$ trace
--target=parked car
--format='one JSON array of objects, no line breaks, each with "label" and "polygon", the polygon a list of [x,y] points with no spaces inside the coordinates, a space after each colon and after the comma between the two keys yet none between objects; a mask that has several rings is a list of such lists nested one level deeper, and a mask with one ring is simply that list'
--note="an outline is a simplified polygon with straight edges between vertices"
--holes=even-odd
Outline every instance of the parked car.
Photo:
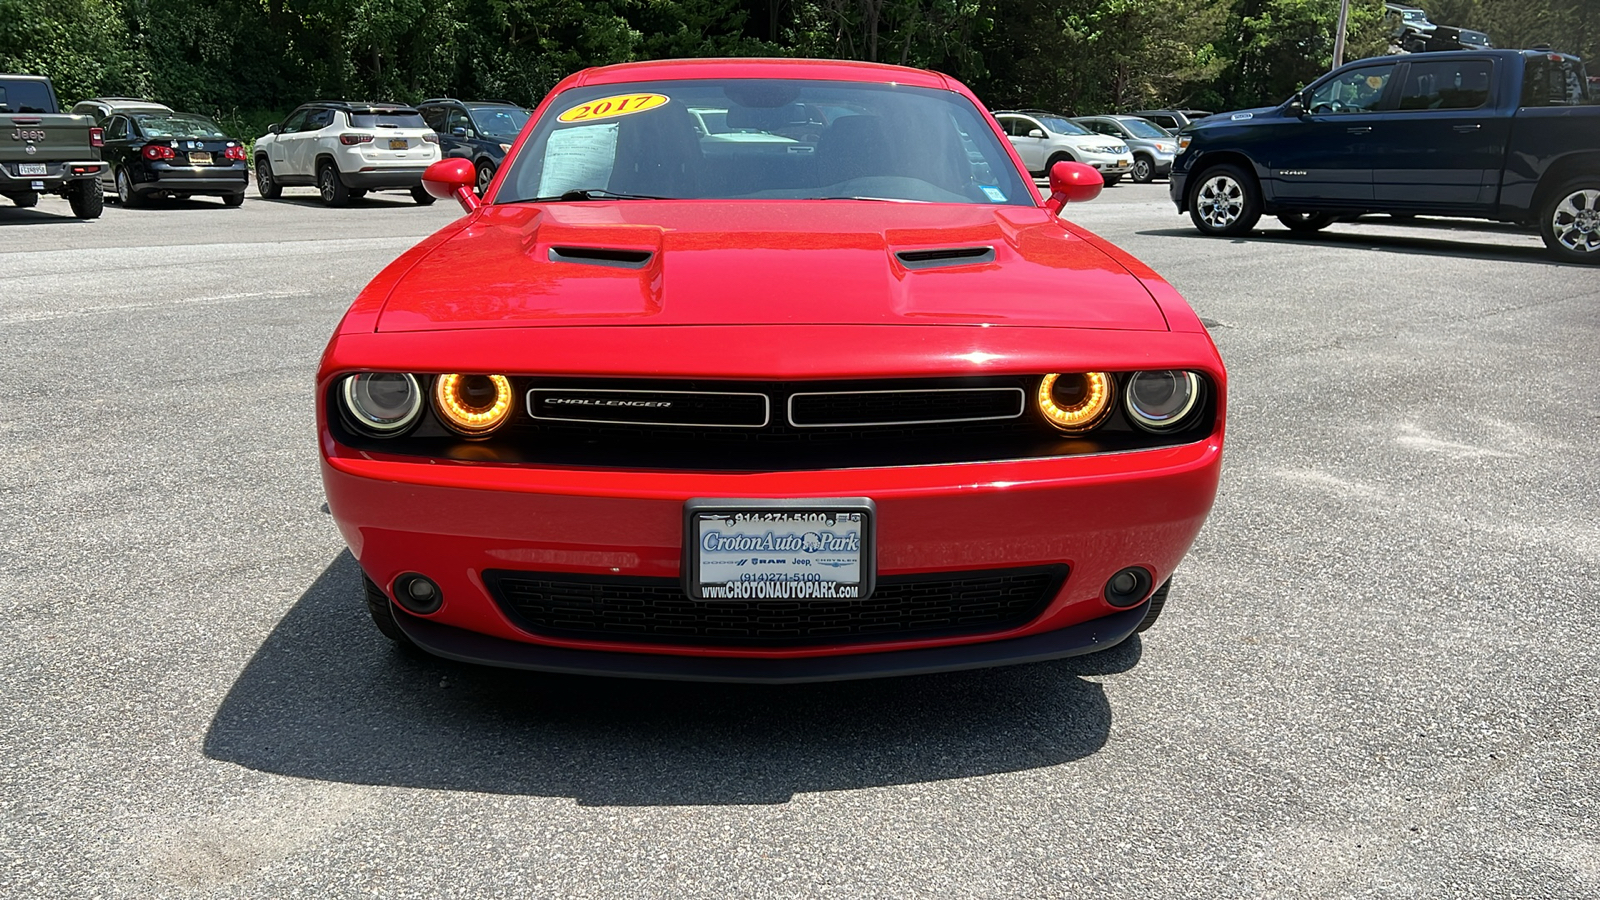
[{"label": "parked car", "polygon": [[1133,116],[1107,115],[1074,118],[1074,122],[1092,131],[1118,139],[1127,144],[1135,159],[1130,173],[1133,181],[1139,183],[1148,183],[1158,177],[1165,177],[1169,174],[1177,149],[1176,136],[1150,121]]},{"label": "parked car", "polygon": [[151,111],[115,112],[106,122],[104,156],[110,167],[102,176],[102,187],[111,190],[122,205],[134,208],[157,196],[184,198],[195,195],[220,197],[226,207],[242,205],[249,181],[246,147],[206,116],[188,113]]},{"label": "parked car", "polygon": [[1172,133],[1176,134],[1189,125],[1214,114],[1207,111],[1195,109],[1156,109],[1132,111],[1130,115],[1150,121]]},{"label": "parked car", "polygon": [[298,107],[282,123],[269,126],[268,134],[256,140],[254,152],[258,192],[266,199],[277,199],[285,186],[316,186],[325,205],[339,207],[374,190],[408,190],[417,204],[428,205],[434,200],[421,186],[421,175],[428,165],[440,159],[440,137],[428,127],[417,108],[395,104],[342,101],[315,101]]},{"label": "parked car", "polygon": [[50,79],[41,76],[0,74],[0,116],[4,116],[9,129],[8,140],[0,140],[0,194],[22,209],[36,206],[40,193],[54,193],[66,198],[74,215],[87,220],[100,217],[104,199],[97,181],[106,164],[97,157],[103,138],[103,130],[87,117],[62,113]]},{"label": "parked car", "polygon": [[1483,218],[1536,226],[1553,256],[1566,261],[1600,263],[1600,106],[1594,106],[1582,62],[1575,57],[1540,51],[1489,50],[1363,59],[1326,75],[1282,105],[1221,115],[1192,127],[1188,148],[1175,160],[1170,197],[1203,234],[1230,236],[1248,233],[1263,214],[1277,215],[1287,227],[1304,232],[1320,230],[1338,217],[1373,212]]},{"label": "parked car", "polygon": [[1438,27],[1428,19],[1427,13],[1421,8],[1405,6],[1400,4],[1386,3],[1385,8],[1387,13],[1397,19],[1396,28],[1399,35],[1403,37],[1406,32],[1419,34],[1425,37],[1432,34]]},{"label": "parked car", "polygon": [[449,98],[437,98],[423,101],[418,108],[429,127],[438,135],[444,158],[464,158],[473,162],[477,175],[477,189],[480,196],[485,192],[517,136],[528,121],[529,111],[506,101],[462,101]]},{"label": "parked car", "polygon": [[[1070,656],[1110,648],[1157,619],[1174,573],[1214,502],[1223,450],[1226,371],[1202,323],[1169,285],[1116,247],[1060,218],[1061,206],[1099,194],[1102,178],[1083,163],[1056,162],[1044,202],[971,91],[940,73],[860,63],[778,60],[673,60],[588,69],[555,86],[483,201],[469,160],[443,159],[424,178],[434,196],[456,198],[467,215],[401,256],[356,299],[321,357],[315,399],[327,506],[359,562],[373,623],[390,639],[453,659],[524,669],[674,679],[791,682],[963,669]],[[793,143],[708,141],[690,110],[727,109],[730,128],[789,131]],[[809,140],[790,124],[824,105],[842,110]]]},{"label": "parked car", "polygon": [[1105,184],[1114,185],[1133,169],[1134,159],[1128,146],[1121,140],[1097,134],[1063,116],[1040,111],[996,111],[994,116],[1030,172],[1036,177],[1043,177],[1057,161],[1075,161],[1090,165],[1102,174]]},{"label": "parked car", "polygon": [[137,98],[111,97],[86,99],[74,104],[71,111],[75,115],[85,115],[94,119],[97,124],[104,125],[115,112],[172,112],[171,108],[163,104]]}]

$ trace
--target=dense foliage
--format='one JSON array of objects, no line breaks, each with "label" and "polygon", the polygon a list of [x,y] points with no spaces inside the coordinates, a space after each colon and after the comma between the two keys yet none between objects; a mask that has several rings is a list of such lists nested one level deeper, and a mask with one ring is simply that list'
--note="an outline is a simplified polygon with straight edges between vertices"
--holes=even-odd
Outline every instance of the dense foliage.
[{"label": "dense foliage", "polygon": [[[0,0],[0,71],[50,74],[64,100],[99,95],[143,96],[231,120],[246,135],[306,98],[339,97],[415,101],[435,95],[507,99],[532,105],[563,75],[588,65],[673,56],[790,55],[863,59],[936,68],[966,80],[993,106],[1034,106],[1083,113],[1170,104],[1222,109],[1275,102],[1328,67],[1339,0]],[[1600,0],[1429,0],[1434,21],[1487,30],[1501,47],[1547,43],[1595,62],[1600,53]],[[1347,59],[1386,51],[1382,0],[1353,0]]]}]

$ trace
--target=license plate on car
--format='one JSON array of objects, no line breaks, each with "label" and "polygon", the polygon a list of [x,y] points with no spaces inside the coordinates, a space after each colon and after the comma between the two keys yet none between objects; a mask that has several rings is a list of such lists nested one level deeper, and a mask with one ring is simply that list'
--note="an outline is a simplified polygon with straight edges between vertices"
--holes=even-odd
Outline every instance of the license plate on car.
[{"label": "license plate on car", "polygon": [[683,588],[692,599],[705,601],[794,600],[859,600],[871,595],[876,579],[875,506],[869,498],[797,500],[694,499],[685,504]]},{"label": "license plate on car", "polygon": [[408,148],[408,141],[405,139],[390,139],[389,144],[389,148],[392,150],[404,150]]},{"label": "license plate on car", "polygon": [[191,165],[211,165],[213,161],[212,153],[208,152],[189,152],[188,159]]},{"label": "license plate on car", "polygon": [[48,174],[47,164],[18,164],[18,176],[42,176]]}]

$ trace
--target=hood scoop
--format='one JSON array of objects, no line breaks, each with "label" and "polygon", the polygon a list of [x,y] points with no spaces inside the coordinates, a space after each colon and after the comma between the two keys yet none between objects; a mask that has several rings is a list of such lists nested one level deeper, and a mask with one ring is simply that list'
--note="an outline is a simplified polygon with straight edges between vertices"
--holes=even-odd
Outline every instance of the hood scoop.
[{"label": "hood scoop", "polygon": [[997,258],[993,246],[976,246],[972,247],[944,248],[898,251],[894,255],[906,269],[926,269],[991,263]]},{"label": "hood scoop", "polygon": [[654,254],[650,251],[594,247],[551,246],[548,251],[548,259],[552,262],[561,262],[628,269],[643,269],[648,265]]}]

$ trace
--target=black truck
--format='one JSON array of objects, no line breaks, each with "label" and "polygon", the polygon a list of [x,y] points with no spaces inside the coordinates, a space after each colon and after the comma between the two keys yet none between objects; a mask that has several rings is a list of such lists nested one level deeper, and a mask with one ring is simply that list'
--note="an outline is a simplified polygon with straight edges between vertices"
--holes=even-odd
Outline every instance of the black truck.
[{"label": "black truck", "polygon": [[1600,263],[1600,109],[1581,61],[1572,56],[1544,51],[1484,50],[1393,56],[1360,60],[1337,69],[1278,106],[1222,114],[1193,125],[1182,134],[1170,184],[1171,198],[1203,234],[1232,237],[1250,232],[1263,214],[1276,215],[1287,227],[1304,233],[1319,230],[1338,218],[1372,212],[1490,219],[1537,227],[1551,253],[1566,261]]},{"label": "black truck", "polygon": [[103,131],[87,116],[62,114],[50,80],[40,76],[0,74],[0,167],[0,193],[19,207],[33,207],[41,193],[55,193],[66,197],[75,216],[87,219],[99,217],[103,208],[103,194],[98,180],[107,166],[99,157],[99,148],[103,143]]}]

